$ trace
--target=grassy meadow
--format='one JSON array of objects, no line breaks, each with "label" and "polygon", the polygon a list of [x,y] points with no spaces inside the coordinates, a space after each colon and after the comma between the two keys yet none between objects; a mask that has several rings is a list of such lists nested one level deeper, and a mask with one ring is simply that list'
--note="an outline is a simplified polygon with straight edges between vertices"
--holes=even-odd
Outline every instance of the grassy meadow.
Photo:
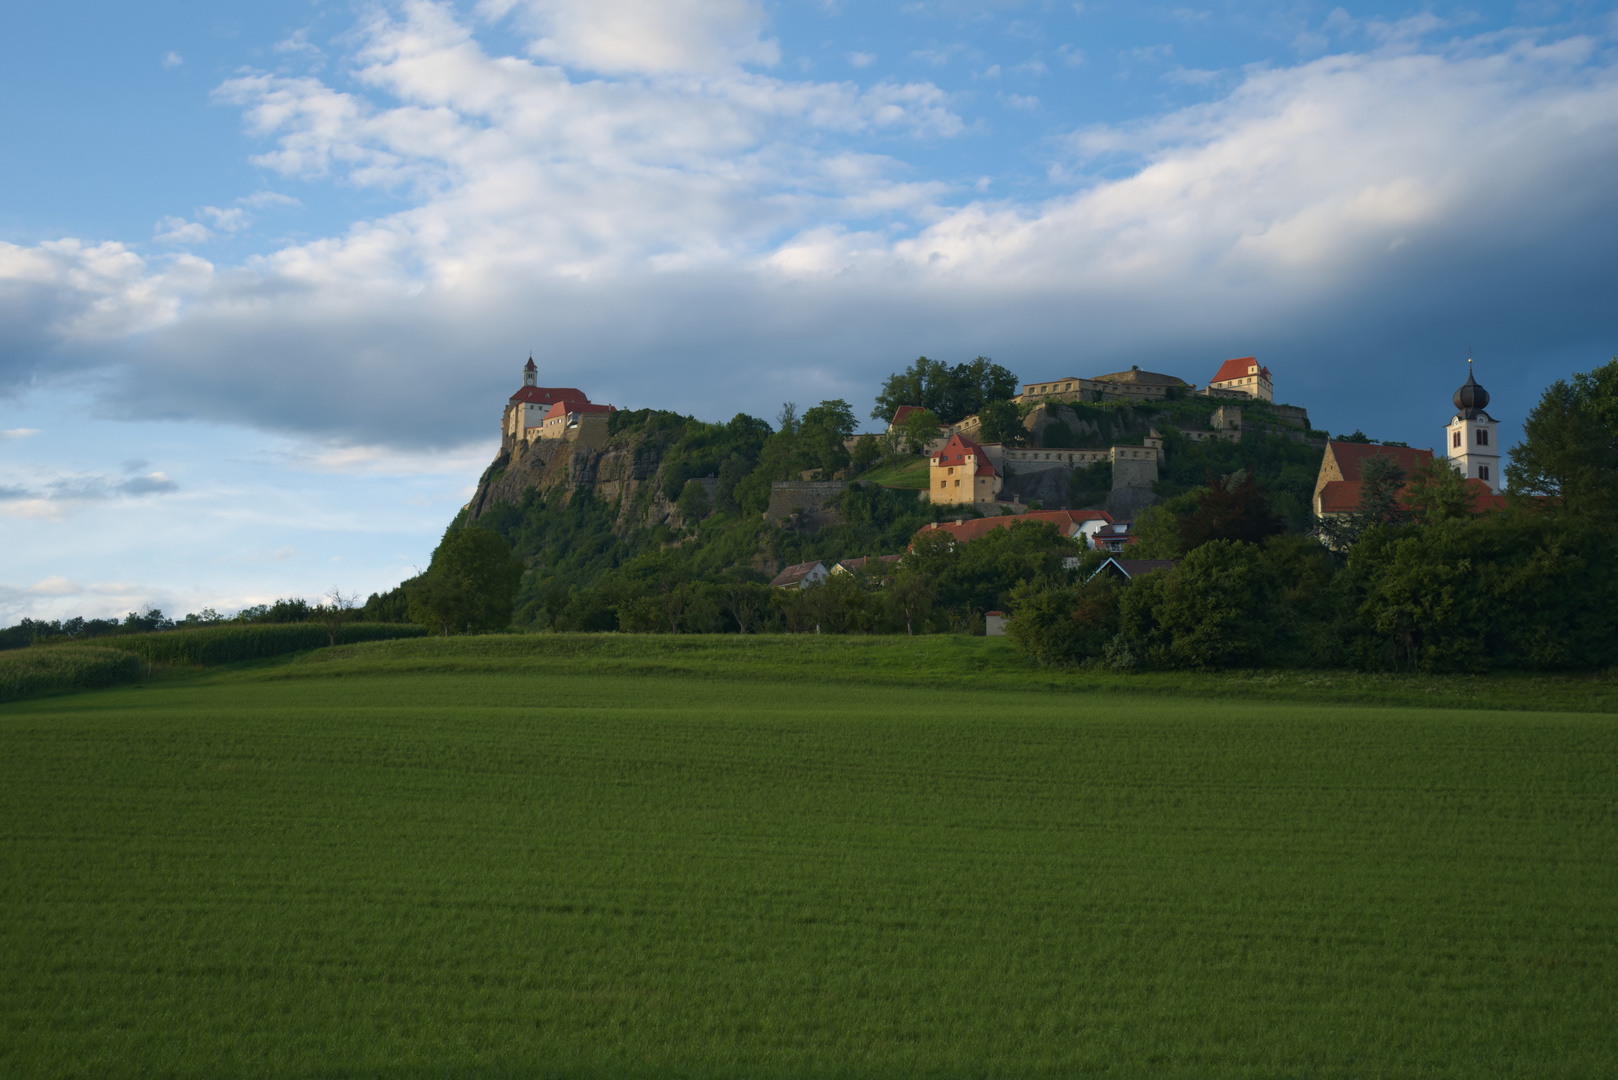
[{"label": "grassy meadow", "polygon": [[1256,675],[1154,682],[1146,676],[1019,675],[1002,642],[979,639],[696,639],[536,636],[378,642],[219,669],[160,671],[147,683],[0,706],[0,1075],[40,1077],[1239,1076],[1595,1076],[1618,1060],[1618,735],[1611,679],[1435,680]]}]

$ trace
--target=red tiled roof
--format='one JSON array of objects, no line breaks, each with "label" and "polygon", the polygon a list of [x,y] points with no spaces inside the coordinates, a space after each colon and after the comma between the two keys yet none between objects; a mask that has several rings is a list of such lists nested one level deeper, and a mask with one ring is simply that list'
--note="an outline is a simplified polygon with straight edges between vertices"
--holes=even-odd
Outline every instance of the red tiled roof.
[{"label": "red tiled roof", "polygon": [[609,413],[615,411],[613,406],[596,404],[578,400],[558,400],[546,414],[546,419],[559,418],[571,413]]},{"label": "red tiled roof", "polygon": [[588,402],[588,397],[581,391],[574,388],[553,388],[524,386],[510,397],[509,402],[514,403],[550,404],[558,400],[571,400]]},{"label": "red tiled roof", "polygon": [[903,557],[896,554],[870,557],[860,557],[841,560],[837,565],[848,571],[860,569],[873,562],[888,563],[896,563]]},{"label": "red tiled roof", "polygon": [[1334,441],[1329,444],[1329,449],[1336,461],[1345,481],[1356,481],[1360,479],[1364,462],[1372,456],[1390,457],[1396,465],[1408,474],[1417,466],[1430,461],[1433,456],[1432,450],[1404,447],[1394,447],[1369,444],[1338,442]]},{"label": "red tiled roof", "polygon": [[1079,526],[1086,521],[1099,520],[1111,523],[1111,516],[1101,511],[1064,511],[1041,511],[966,520],[960,522],[931,523],[922,527],[918,532],[940,530],[948,532],[958,541],[966,542],[982,537],[992,530],[1020,522],[1033,521],[1055,525],[1063,536],[1074,536],[1079,530]]},{"label": "red tiled roof", "polygon": [[932,466],[964,466],[968,455],[974,456],[976,461],[976,476],[993,476],[998,474],[981,446],[956,432],[944,446],[931,459]]},{"label": "red tiled roof", "polygon": [[[1259,374],[1268,379],[1270,375],[1268,369],[1257,365],[1256,357],[1249,356],[1241,358],[1231,359],[1224,362],[1210,381],[1210,384],[1247,377],[1254,374]],[[1256,372],[1248,369],[1257,368]]]},{"label": "red tiled roof", "polygon": [[[1330,481],[1319,492],[1317,514],[1346,514],[1355,512],[1359,507],[1363,483],[1357,480],[1343,481]],[[1506,496],[1493,494],[1485,482],[1477,479],[1467,479],[1464,484],[1473,494],[1473,512],[1478,514],[1505,509]],[[1400,509],[1408,509],[1401,501]]]}]

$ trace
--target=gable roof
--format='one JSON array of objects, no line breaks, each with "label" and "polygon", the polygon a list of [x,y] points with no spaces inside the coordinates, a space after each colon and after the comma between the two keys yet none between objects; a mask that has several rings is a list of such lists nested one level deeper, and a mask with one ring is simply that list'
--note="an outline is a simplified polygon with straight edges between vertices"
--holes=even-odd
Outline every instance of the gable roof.
[{"label": "gable roof", "polygon": [[[1364,482],[1357,480],[1343,481],[1330,481],[1323,486],[1318,494],[1316,513],[1322,516],[1330,514],[1351,514],[1358,510]],[[1480,514],[1504,509],[1507,503],[1506,496],[1493,494],[1486,482],[1473,478],[1463,482],[1473,497],[1473,513]],[[1401,498],[1398,503],[1400,509],[1409,509]]]},{"label": "gable roof", "polygon": [[1373,456],[1390,457],[1399,468],[1408,473],[1418,466],[1432,460],[1433,452],[1429,449],[1384,446],[1376,444],[1349,443],[1333,441],[1328,444],[1328,453],[1333,457],[1342,473],[1344,481],[1357,481],[1361,479],[1363,464]]},{"label": "gable roof", "polygon": [[588,396],[576,388],[553,388],[523,386],[508,399],[510,403],[550,404],[560,400],[568,400],[588,402]]},{"label": "gable roof", "polygon": [[1090,576],[1092,578],[1104,571],[1109,571],[1127,580],[1131,580],[1142,575],[1175,567],[1181,560],[1173,559],[1127,559],[1109,558]]},{"label": "gable roof", "polygon": [[[860,557],[841,560],[833,567],[832,572],[852,573],[865,568],[874,563],[887,564],[897,563],[903,556],[895,554],[869,557]],[[879,567],[871,567],[875,570]]]},{"label": "gable roof", "polygon": [[1077,536],[1086,521],[1100,520],[1110,524],[1113,518],[1104,511],[1041,511],[924,525],[918,532],[945,531],[958,541],[967,542],[979,538],[996,529],[1027,521],[1053,524],[1064,537]]},{"label": "gable roof", "polygon": [[1209,384],[1243,378],[1256,374],[1266,379],[1271,378],[1268,368],[1257,364],[1256,357],[1249,356],[1224,361]]},{"label": "gable roof", "polygon": [[914,405],[901,405],[897,409],[889,426],[902,428],[910,416],[916,413],[926,411],[923,407]]},{"label": "gable roof", "polygon": [[609,405],[592,404],[587,401],[564,399],[555,402],[546,414],[546,419],[560,418],[569,414],[584,413],[609,413],[615,411],[614,407]]},{"label": "gable roof", "polygon": [[773,587],[789,587],[800,584],[812,575],[816,569],[820,570],[821,576],[825,576],[825,569],[822,561],[817,560],[794,565],[786,568],[769,583]]},{"label": "gable roof", "polygon": [[934,467],[957,466],[966,466],[968,456],[974,457],[976,467],[975,476],[993,476],[998,475],[982,446],[956,432],[940,450],[931,457],[930,464]]}]

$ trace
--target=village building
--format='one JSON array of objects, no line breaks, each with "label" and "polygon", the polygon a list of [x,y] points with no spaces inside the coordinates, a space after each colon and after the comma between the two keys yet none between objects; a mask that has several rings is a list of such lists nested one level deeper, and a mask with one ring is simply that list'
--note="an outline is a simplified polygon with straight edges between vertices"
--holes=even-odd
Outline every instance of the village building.
[{"label": "village building", "polygon": [[1048,402],[1092,402],[1114,400],[1158,400],[1168,397],[1171,392],[1191,392],[1195,387],[1178,377],[1143,370],[1136,365],[1125,371],[1085,378],[1069,376],[1054,380],[1025,384],[1021,393],[1012,400],[1019,404],[1028,404]]},{"label": "village building", "polygon": [[930,470],[929,496],[934,504],[985,506],[996,503],[1003,479],[982,446],[956,433],[929,458]]},{"label": "village building", "polygon": [[1024,522],[1036,522],[1054,525],[1061,536],[1078,541],[1081,547],[1088,547],[1091,538],[1100,530],[1112,524],[1113,518],[1107,512],[1088,510],[1081,511],[1060,510],[1056,511],[1034,511],[1018,514],[1006,514],[974,519],[958,519],[953,522],[930,523],[921,527],[915,535],[936,531],[946,532],[957,542],[968,542],[980,538],[993,530]]},{"label": "village building", "polygon": [[902,555],[889,555],[853,558],[841,560],[832,568],[831,574],[855,575],[861,573],[876,575],[886,575],[895,571]]},{"label": "village building", "polygon": [[1104,527],[1095,531],[1092,537],[1094,549],[1114,553],[1123,552],[1128,546],[1138,542],[1138,536],[1130,531],[1132,523],[1127,521],[1111,522]]},{"label": "village building", "polygon": [[805,589],[823,582],[830,576],[822,561],[817,560],[786,567],[769,583],[772,588],[795,589]]},{"label": "village building", "polygon": [[1360,504],[1362,474],[1365,463],[1373,458],[1383,458],[1389,460],[1407,475],[1416,468],[1433,460],[1432,450],[1371,444],[1329,441],[1325,450],[1313,496],[1314,512],[1317,517],[1351,514]]},{"label": "village building", "polygon": [[1254,356],[1226,360],[1206,386],[1211,396],[1227,396],[1218,392],[1269,402],[1273,402],[1273,385],[1269,369],[1259,364]]},{"label": "village building", "polygon": [[1175,568],[1180,561],[1175,559],[1127,559],[1109,558],[1086,580],[1090,580],[1104,573],[1126,582],[1149,573]]}]

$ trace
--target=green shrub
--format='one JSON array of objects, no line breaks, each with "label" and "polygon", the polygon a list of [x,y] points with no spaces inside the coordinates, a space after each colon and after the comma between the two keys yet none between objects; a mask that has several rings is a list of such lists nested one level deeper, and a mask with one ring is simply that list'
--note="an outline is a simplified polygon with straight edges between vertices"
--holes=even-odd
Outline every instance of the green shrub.
[{"label": "green shrub", "polygon": [[132,653],[99,645],[92,646],[37,646],[0,654],[0,703],[54,692],[102,687],[135,681],[143,665],[140,658]]},{"label": "green shrub", "polygon": [[[328,646],[330,641],[326,627],[313,623],[287,624],[226,625],[196,629],[102,638],[96,640],[96,646],[119,650],[151,663],[208,665],[263,658]],[[427,635],[430,631],[423,627],[406,624],[353,623],[342,627],[338,633],[338,644]],[[68,646],[78,651],[88,651],[88,647]]]}]

